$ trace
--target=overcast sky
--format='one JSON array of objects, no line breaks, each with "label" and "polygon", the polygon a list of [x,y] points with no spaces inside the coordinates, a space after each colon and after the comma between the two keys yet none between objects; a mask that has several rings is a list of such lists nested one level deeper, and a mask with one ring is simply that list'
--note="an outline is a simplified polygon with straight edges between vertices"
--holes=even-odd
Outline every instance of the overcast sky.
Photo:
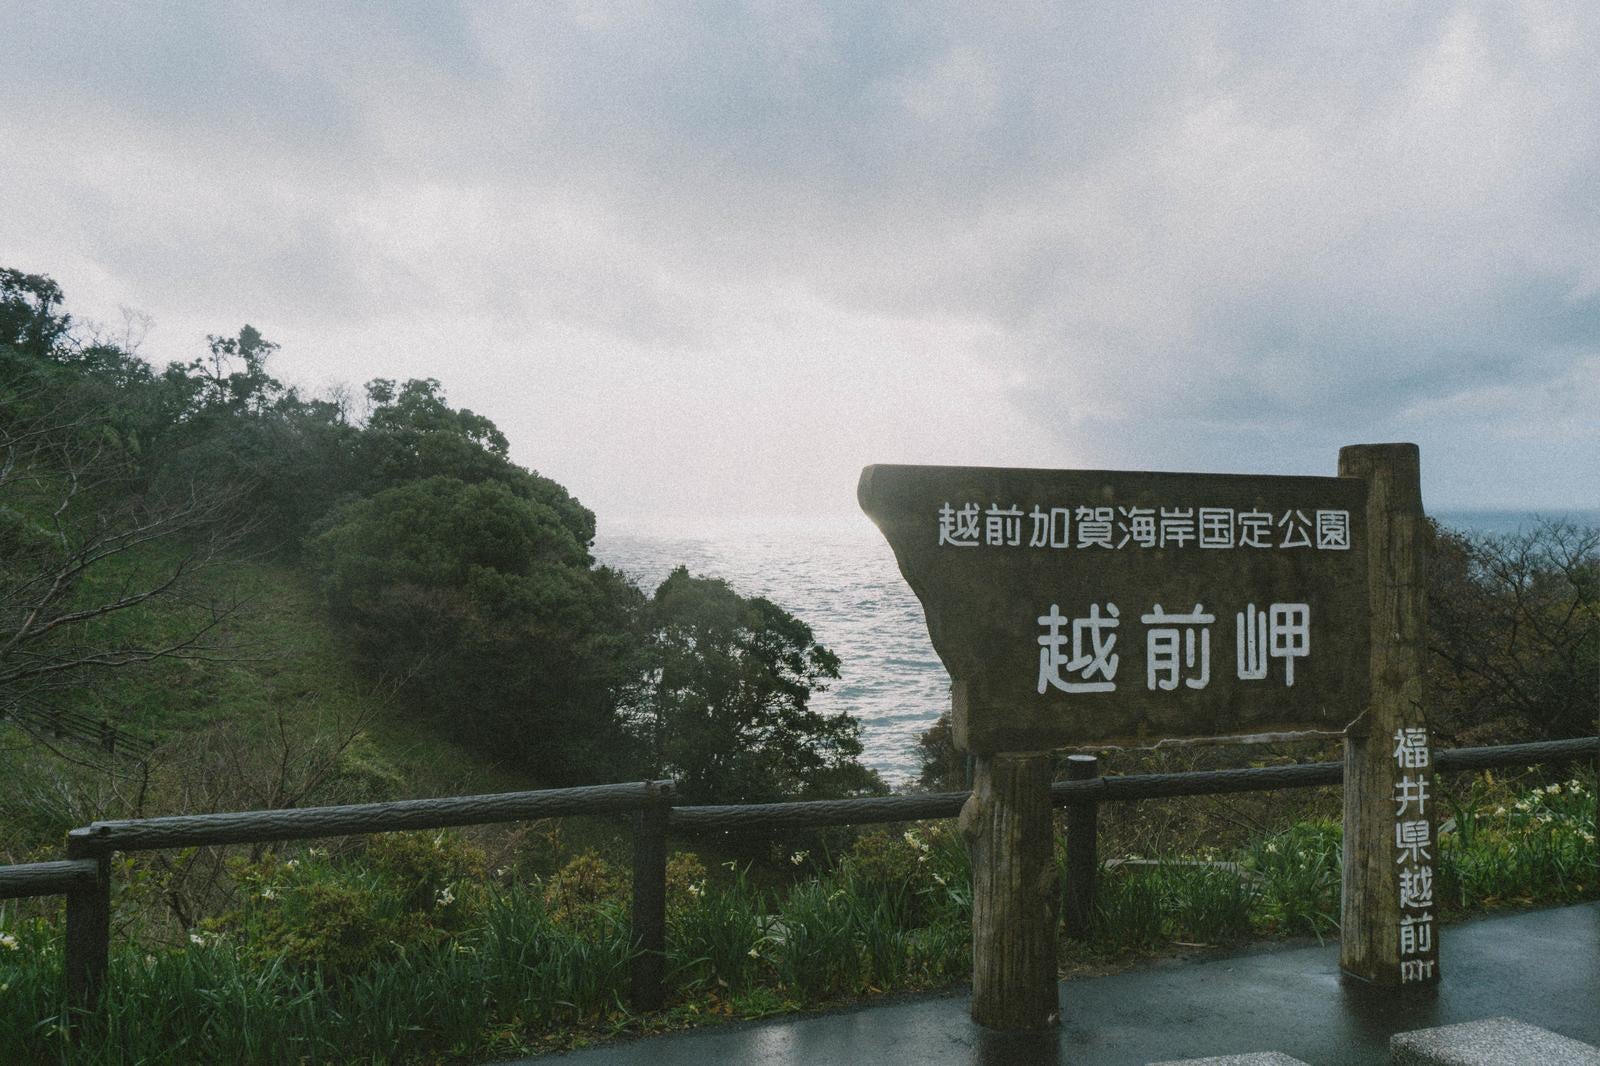
[{"label": "overcast sky", "polygon": [[311,389],[381,377],[439,377],[453,403],[490,415],[510,437],[515,459],[565,483],[610,527],[710,515],[852,512],[858,468],[883,461],[1333,474],[1340,443],[1418,441],[1429,507],[1600,508],[1600,4],[1025,5],[704,2],[314,5],[11,3],[0,9],[0,264],[55,276],[77,315],[117,326],[124,306],[154,318],[142,352],[158,362],[197,355],[206,337],[250,323],[281,345],[275,373]]}]

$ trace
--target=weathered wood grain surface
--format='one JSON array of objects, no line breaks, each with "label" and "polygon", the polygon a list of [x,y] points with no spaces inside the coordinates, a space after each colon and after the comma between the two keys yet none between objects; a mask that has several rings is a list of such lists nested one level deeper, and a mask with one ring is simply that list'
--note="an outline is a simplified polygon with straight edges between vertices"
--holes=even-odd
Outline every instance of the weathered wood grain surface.
[{"label": "weathered wood grain surface", "polygon": [[1056,956],[1056,934],[1061,888],[1054,860],[1054,834],[1050,788],[1054,760],[1050,754],[1004,753],[978,757],[973,791],[960,816],[960,829],[968,844],[972,860],[973,956],[971,1015],[974,1022],[992,1029],[1023,1030],[1047,1028],[1059,1020]]},{"label": "weathered wood grain surface", "polygon": [[75,1012],[72,1024],[76,1026],[79,1012],[92,1009],[103,988],[108,967],[110,934],[110,858],[108,853],[96,853],[84,846],[84,838],[68,835],[68,860],[87,861],[95,867],[95,875],[86,882],[75,885],[67,892],[64,964],[69,1005]]},{"label": "weathered wood grain surface", "polygon": [[651,801],[634,813],[633,892],[631,906],[632,942],[635,950],[631,971],[631,997],[635,1010],[648,1011],[659,1009],[665,1000],[663,983],[666,945],[666,900],[667,814],[672,796],[671,787],[663,785],[652,789]]},{"label": "weathered wood grain surface", "polygon": [[62,860],[6,866],[0,866],[0,899],[20,898],[64,894],[71,890],[91,886],[97,875],[97,864],[91,860]]},{"label": "weathered wood grain surface", "polygon": [[175,816],[136,820],[97,822],[68,834],[91,853],[237,843],[252,843],[410,829],[427,829],[564,816],[601,814],[637,810],[649,802],[653,788],[667,782],[638,782],[573,788],[310,808]]},{"label": "weathered wood grain surface", "polygon": [[[1397,861],[1396,786],[1403,774],[1419,775],[1433,785],[1432,767],[1401,770],[1394,756],[1396,730],[1427,727],[1423,678],[1427,647],[1426,528],[1421,498],[1419,453],[1415,444],[1350,445],[1339,452],[1339,475],[1367,482],[1368,576],[1371,686],[1368,707],[1346,730],[1340,960],[1343,972],[1373,984],[1400,984],[1401,944],[1400,865]],[[1425,821],[1432,862],[1437,863],[1435,803],[1426,803],[1421,811],[1406,811],[1406,821]],[[1439,980],[1437,922],[1426,950],[1406,957],[1431,964],[1426,984]]]}]

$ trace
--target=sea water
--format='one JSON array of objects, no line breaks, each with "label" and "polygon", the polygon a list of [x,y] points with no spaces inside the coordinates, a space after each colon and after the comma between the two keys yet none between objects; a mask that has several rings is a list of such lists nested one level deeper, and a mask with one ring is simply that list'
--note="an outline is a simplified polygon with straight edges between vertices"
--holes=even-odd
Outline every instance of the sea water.
[{"label": "sea water", "polygon": [[[949,680],[930,643],[920,605],[902,577],[885,539],[864,515],[832,519],[793,518],[672,524],[652,530],[602,531],[595,545],[596,558],[630,576],[651,593],[676,565],[686,566],[693,575],[724,578],[739,594],[765,596],[809,624],[816,639],[839,656],[841,678],[811,700],[813,708],[824,713],[849,712],[862,722],[863,762],[896,784],[917,776],[917,739],[949,706]],[[1444,511],[1435,516],[1446,524],[1478,533],[1511,534],[1533,526],[1539,515],[1512,511]],[[1545,516],[1600,526],[1600,511],[1546,512]]]}]

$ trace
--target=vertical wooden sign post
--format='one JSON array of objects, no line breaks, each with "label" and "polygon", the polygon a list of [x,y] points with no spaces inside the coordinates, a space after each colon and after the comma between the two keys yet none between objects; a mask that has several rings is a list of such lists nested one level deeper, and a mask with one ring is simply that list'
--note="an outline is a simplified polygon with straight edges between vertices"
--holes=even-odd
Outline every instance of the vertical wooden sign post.
[{"label": "vertical wooden sign post", "polygon": [[1059,894],[1053,848],[1053,827],[1050,790],[1054,758],[1046,753],[1003,753],[977,758],[972,795],[961,812],[960,827],[972,858],[973,938],[972,1018],[980,1024],[997,1029],[1032,1029],[1054,1025],[1058,1019],[1056,934]]},{"label": "vertical wooden sign post", "polygon": [[1348,975],[1380,985],[1431,985],[1440,979],[1439,946],[1433,894],[1438,855],[1431,745],[1426,726],[1422,673],[1426,648],[1426,533],[1420,490],[1419,450],[1413,443],[1348,446],[1339,452],[1339,475],[1367,482],[1368,580],[1370,627],[1370,700],[1365,712],[1347,727],[1345,745],[1341,968]]}]

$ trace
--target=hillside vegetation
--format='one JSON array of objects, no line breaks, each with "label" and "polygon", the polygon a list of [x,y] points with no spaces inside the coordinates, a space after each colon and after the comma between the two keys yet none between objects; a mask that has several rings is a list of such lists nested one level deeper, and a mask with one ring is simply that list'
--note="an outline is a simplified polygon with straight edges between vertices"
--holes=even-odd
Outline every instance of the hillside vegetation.
[{"label": "hillside vegetation", "polygon": [[450,405],[438,380],[369,381],[360,396],[309,397],[269,372],[275,346],[250,326],[211,340],[191,361],[152,367],[131,340],[76,326],[49,277],[4,269],[0,284],[0,770],[17,784],[3,798],[8,858],[59,847],[61,830],[92,818],[676,776],[692,797],[706,801],[849,794],[883,787],[859,762],[859,723],[810,709],[810,695],[837,676],[837,662],[804,623],[770,601],[742,596],[718,579],[675,571],[659,590],[642,590],[591,556],[596,517],[558,483],[510,460],[508,440],[488,418]]}]

